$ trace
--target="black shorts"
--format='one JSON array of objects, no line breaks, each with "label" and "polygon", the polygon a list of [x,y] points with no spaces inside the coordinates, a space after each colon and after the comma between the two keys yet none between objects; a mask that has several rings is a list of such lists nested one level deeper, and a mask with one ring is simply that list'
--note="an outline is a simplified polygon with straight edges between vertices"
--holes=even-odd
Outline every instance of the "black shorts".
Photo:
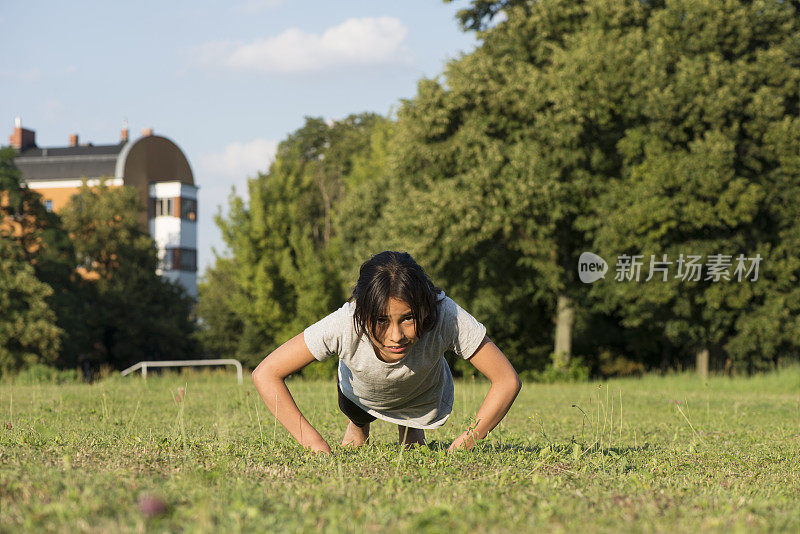
[{"label": "black shorts", "polygon": [[357,427],[361,428],[375,420],[377,418],[369,414],[354,403],[343,394],[339,386],[338,379],[337,380],[338,403],[340,409]]}]

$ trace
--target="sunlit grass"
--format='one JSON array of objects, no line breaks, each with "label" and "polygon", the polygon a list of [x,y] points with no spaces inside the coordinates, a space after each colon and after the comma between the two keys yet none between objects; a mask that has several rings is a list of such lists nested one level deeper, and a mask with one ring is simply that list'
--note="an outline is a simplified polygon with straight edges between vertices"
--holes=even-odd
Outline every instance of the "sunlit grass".
[{"label": "sunlit grass", "polygon": [[[454,412],[443,429],[427,433],[429,447],[400,451],[395,426],[379,422],[372,425],[371,445],[354,451],[338,447],[347,421],[337,410],[335,382],[291,380],[289,385],[303,412],[333,446],[334,454],[328,457],[306,454],[273,419],[248,379],[240,388],[232,373],[201,371],[142,378],[113,376],[93,385],[0,384],[0,531],[115,531],[119,530],[256,531],[302,531],[318,528],[335,531],[382,531],[637,530],[680,531],[764,530],[799,531],[800,515],[800,368],[749,378],[712,377],[707,383],[688,375],[574,384],[526,384],[506,420],[474,451],[448,454],[446,448],[470,423],[488,388],[487,382],[471,380],[457,382]],[[150,512],[152,500],[165,504],[165,512]]]}]

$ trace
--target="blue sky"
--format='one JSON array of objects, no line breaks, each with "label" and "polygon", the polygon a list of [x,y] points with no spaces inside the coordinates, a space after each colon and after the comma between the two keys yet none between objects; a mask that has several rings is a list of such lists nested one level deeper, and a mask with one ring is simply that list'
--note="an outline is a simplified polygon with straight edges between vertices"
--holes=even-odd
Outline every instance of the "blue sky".
[{"label": "blue sky", "polygon": [[221,253],[225,247],[212,220],[220,205],[224,206],[232,185],[242,194],[247,177],[267,168],[278,142],[303,124],[305,115],[337,119],[363,110],[387,114],[402,99],[414,96],[418,79],[440,74],[447,60],[474,49],[475,38],[459,30],[454,15],[467,1],[445,4],[439,0],[306,1],[272,0],[196,1],[149,2],[9,2],[0,11],[0,43],[5,52],[0,59],[0,122],[7,126],[1,142],[6,145],[15,117],[20,116],[24,127],[35,130],[39,147],[66,146],[70,134],[79,133],[81,143],[109,144],[118,142],[123,118],[127,118],[132,138],[147,126],[176,142],[187,154],[199,188],[198,267],[201,274],[213,260],[212,247]]}]

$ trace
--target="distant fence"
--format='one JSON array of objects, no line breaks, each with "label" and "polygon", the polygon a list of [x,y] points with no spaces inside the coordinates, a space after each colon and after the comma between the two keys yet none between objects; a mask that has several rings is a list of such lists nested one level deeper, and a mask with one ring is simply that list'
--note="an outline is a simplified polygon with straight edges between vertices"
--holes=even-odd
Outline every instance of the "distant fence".
[{"label": "distant fence", "polygon": [[144,361],[140,362],[120,372],[124,376],[141,369],[143,379],[147,379],[147,371],[148,367],[175,367],[198,366],[221,365],[234,365],[237,370],[237,377],[239,386],[243,383],[242,371],[242,367],[240,362],[234,359],[212,359],[208,360],[191,360],[169,361]]}]

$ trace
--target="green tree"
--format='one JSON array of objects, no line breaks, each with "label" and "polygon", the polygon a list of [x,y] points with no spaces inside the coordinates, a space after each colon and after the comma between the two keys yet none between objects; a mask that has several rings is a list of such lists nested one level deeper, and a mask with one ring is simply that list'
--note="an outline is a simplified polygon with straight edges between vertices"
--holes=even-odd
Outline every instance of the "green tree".
[{"label": "green tree", "polygon": [[[400,108],[396,150],[388,191],[403,202],[390,203],[380,227],[383,239],[414,252],[460,298],[488,322],[521,321],[520,331],[497,323],[501,343],[523,340],[523,360],[535,359],[548,324],[540,319],[552,315],[556,326],[552,334],[557,364],[567,365],[576,324],[584,347],[596,340],[638,349],[635,358],[645,360],[673,346],[677,353],[727,353],[741,361],[772,360],[794,347],[797,317],[792,280],[796,279],[796,216],[781,206],[795,204],[798,87],[797,2],[628,2],[543,0],[534,2],[476,0],[458,15],[464,27],[477,30],[482,43],[474,52],[448,64],[442,80],[422,80],[416,97]],[[592,249],[613,257],[621,253],[675,253],[688,249],[695,253],[764,256],[764,280],[754,285],[643,285],[597,284],[592,292],[576,279],[578,254]],[[502,10],[506,20],[491,20]]]},{"label": "green tree", "polygon": [[[463,30],[484,31],[489,28],[499,14],[513,6],[518,5],[524,5],[527,0],[471,0],[470,6],[459,10],[456,16]],[[454,0],[444,0],[445,3],[452,3]]]},{"label": "green tree", "polygon": [[137,192],[129,187],[110,188],[104,183],[97,187],[89,187],[85,183],[63,211],[63,221],[73,240],[87,300],[82,317],[90,330],[90,356],[94,363],[108,363],[120,369],[142,360],[194,358],[197,350],[193,342],[192,300],[180,286],[156,275],[157,255],[154,242],[141,226],[137,216],[143,208]]},{"label": "green tree", "polygon": [[54,291],[46,284],[37,279],[32,265],[25,261],[23,249],[16,241],[5,236],[0,236],[0,317],[0,375],[19,370],[34,363],[55,364],[61,344],[63,332],[56,324],[56,316],[46,300]]},{"label": "green tree", "polygon": [[237,357],[237,348],[244,325],[240,316],[232,306],[232,302],[242,300],[233,296],[239,291],[235,281],[234,266],[231,260],[217,256],[214,265],[208,268],[204,276],[198,285],[198,293],[197,314],[199,318],[197,337],[201,346],[206,353],[219,357]]},{"label": "green tree", "polygon": [[333,260],[342,283],[342,295],[346,297],[350,294],[357,279],[360,265],[372,255],[385,249],[375,238],[377,225],[382,219],[382,215],[388,204],[395,200],[390,189],[390,159],[393,148],[392,144],[396,131],[396,122],[387,119],[375,122],[371,130],[368,146],[363,145],[352,155],[352,164],[349,171],[344,177],[345,186],[342,198],[334,207],[333,223],[334,236],[328,248],[330,256]]},{"label": "green tree", "polygon": [[596,206],[593,201],[621,171],[615,144],[624,134],[631,112],[626,82],[642,38],[638,29],[648,12],[644,3],[575,2],[551,0],[538,2],[473,3],[472,21],[482,20],[502,7],[507,19],[479,33],[482,43],[474,52],[448,64],[442,80],[422,80],[416,97],[400,109],[393,188],[404,202],[389,205],[385,227],[388,236],[402,228],[398,243],[420,255],[422,260],[466,304],[492,326],[501,342],[519,352],[517,358],[526,366],[542,365],[548,352],[556,353],[556,366],[567,367],[571,353],[576,304],[586,303],[586,289],[576,278],[576,260],[593,238],[581,221],[593,218]]},{"label": "green tree", "polygon": [[58,358],[49,362],[62,367],[75,367],[86,344],[86,328],[80,318],[83,302],[76,280],[74,250],[68,235],[63,228],[59,216],[45,209],[41,195],[23,185],[21,173],[13,163],[17,152],[10,148],[1,148],[0,153],[0,236],[16,243],[12,248],[18,252],[22,261],[32,267],[33,276],[51,289],[44,300],[56,316],[55,323],[61,333]]},{"label": "green tree", "polygon": [[[281,143],[274,161],[267,172],[249,180],[246,200],[232,193],[226,216],[218,215],[216,220],[230,253],[230,258],[218,258],[215,267],[207,273],[208,283],[200,286],[201,314],[204,339],[213,339],[218,350],[228,347],[227,352],[254,366],[271,350],[312,323],[334,310],[346,298],[338,268],[342,265],[335,225],[337,207],[347,194],[348,180],[358,156],[370,148],[372,131],[383,119],[373,114],[359,114],[332,123],[307,117],[306,124]],[[230,288],[230,294],[225,298],[210,281],[223,279]],[[233,324],[241,325],[234,337],[224,333]],[[224,302],[226,307],[213,309],[209,302]]]},{"label": "green tree", "polygon": [[[676,347],[678,361],[694,354],[699,372],[708,373],[709,358],[722,360],[728,357],[751,371],[774,363],[781,357],[797,354],[800,322],[800,296],[796,282],[800,269],[800,219],[794,206],[800,201],[800,107],[800,29],[797,5],[789,2],[691,1],[674,0],[652,13],[643,29],[643,44],[633,63],[631,90],[636,116],[618,145],[624,168],[622,178],[604,198],[595,241],[602,256],[641,255],[647,263],[651,254],[676,262],[682,255],[700,255],[704,264],[717,254],[729,256],[731,281],[709,279],[705,269],[697,282],[676,279],[676,263],[668,280],[645,283],[598,283],[594,293],[605,306],[619,313],[628,329],[658,325],[657,339],[667,347]],[[738,256],[761,258],[758,282],[737,282],[734,273]]]}]

